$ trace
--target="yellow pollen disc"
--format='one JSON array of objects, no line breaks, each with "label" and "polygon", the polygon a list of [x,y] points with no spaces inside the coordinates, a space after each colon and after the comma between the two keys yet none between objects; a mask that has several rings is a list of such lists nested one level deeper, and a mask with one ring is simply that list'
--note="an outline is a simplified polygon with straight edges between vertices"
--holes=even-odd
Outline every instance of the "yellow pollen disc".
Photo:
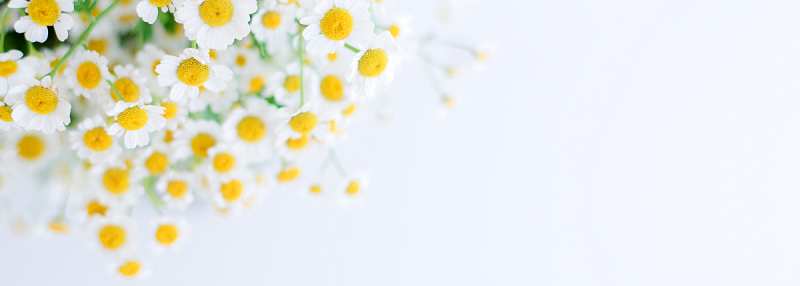
[{"label": "yellow pollen disc", "polygon": [[48,227],[49,229],[57,233],[65,233],[69,231],[69,227],[67,224],[60,222],[56,221],[48,223]]},{"label": "yellow pollen disc", "polygon": [[322,191],[322,187],[318,185],[312,185],[310,188],[310,192],[313,194],[321,194],[323,190]]},{"label": "yellow pollen disc", "polygon": [[301,81],[299,76],[293,76],[287,76],[283,85],[287,92],[292,93],[299,91],[301,86]]},{"label": "yellow pollen disc", "polygon": [[232,2],[228,0],[205,0],[199,7],[200,18],[207,24],[212,27],[220,27],[230,22],[234,14],[234,8]]},{"label": "yellow pollen disc", "polygon": [[397,38],[400,32],[400,27],[397,25],[391,25],[388,30],[394,38]]},{"label": "yellow pollen disc", "polygon": [[337,101],[341,99],[343,95],[343,86],[341,81],[337,76],[329,75],[322,79],[320,86],[322,95],[327,99],[331,101]]},{"label": "yellow pollen disc", "polygon": [[214,157],[213,162],[213,167],[217,172],[221,173],[225,173],[231,170],[235,165],[236,160],[233,156],[227,153],[220,153]]},{"label": "yellow pollen disc", "polygon": [[167,188],[167,192],[174,198],[181,198],[186,194],[188,187],[186,183],[182,181],[172,181],[168,183]]},{"label": "yellow pollen disc", "polygon": [[173,139],[173,134],[171,130],[167,130],[165,133],[164,142],[166,143],[170,143]]},{"label": "yellow pollen disc", "polygon": [[336,60],[338,56],[338,52],[333,52],[335,53],[328,54],[327,57],[329,60],[330,61],[334,61]]},{"label": "yellow pollen disc", "polygon": [[215,50],[211,49],[210,51],[209,49],[209,55],[211,59],[216,60],[217,60],[217,54]]},{"label": "yellow pollen disc", "polygon": [[279,27],[281,22],[281,16],[279,13],[272,11],[268,11],[270,12],[266,12],[262,18],[262,23],[264,27],[271,29],[275,29]]},{"label": "yellow pollen disc", "polygon": [[250,81],[250,86],[249,93],[254,94],[259,92],[264,88],[265,84],[264,80],[259,76],[254,78]]},{"label": "yellow pollen disc", "polygon": [[13,120],[12,115],[11,117],[12,109],[9,105],[2,105],[4,106],[0,106],[0,120],[4,121],[5,122],[12,122]]},{"label": "yellow pollen disc", "polygon": [[96,201],[91,201],[87,206],[87,212],[90,217],[96,215],[94,214],[98,214],[102,216],[105,216],[106,211],[108,207],[103,205]]},{"label": "yellow pollen disc", "polygon": [[333,8],[324,15],[320,22],[320,27],[322,34],[326,36],[327,38],[335,41],[339,41],[343,40],[349,36],[353,29],[354,24],[354,20],[349,11],[341,8]]},{"label": "yellow pollen disc", "polygon": [[144,164],[148,170],[151,174],[160,174],[166,171],[169,165],[168,157],[164,154],[155,150],[151,155],[151,156],[146,159]]},{"label": "yellow pollen disc", "polygon": [[184,60],[178,66],[176,74],[179,80],[183,83],[190,86],[199,86],[206,82],[209,77],[210,73],[208,66],[201,63],[197,60],[193,58],[188,59]]},{"label": "yellow pollen disc", "polygon": [[168,5],[173,1],[171,0],[149,0],[149,4],[150,2],[153,6],[160,7],[164,7]]},{"label": "yellow pollen disc", "polygon": [[57,2],[53,0],[33,0],[29,2],[27,10],[28,10],[28,14],[34,22],[42,26],[53,26],[57,21],[60,15],[60,8]]},{"label": "yellow pollen disc", "polygon": [[196,137],[192,139],[191,144],[195,156],[203,158],[207,157],[207,150],[211,147],[215,146],[216,142],[214,138],[207,134],[203,133],[199,133]]},{"label": "yellow pollen disc", "polygon": [[[119,78],[114,84],[114,86],[120,94],[125,100],[127,102],[134,102],[138,101],[140,93],[139,87],[132,80],[128,78]],[[112,97],[116,103],[119,99],[119,98],[114,94]]]},{"label": "yellow pollen disc", "polygon": [[287,182],[291,181],[295,179],[299,176],[300,172],[300,168],[292,168],[288,169],[285,169],[281,171],[278,175],[277,179],[282,182]]},{"label": "yellow pollen disc", "polygon": [[55,93],[51,90],[42,86],[35,86],[28,89],[25,94],[25,101],[27,106],[33,111],[37,113],[42,115],[49,114],[56,110],[58,103],[58,98]]},{"label": "yellow pollen disc", "polygon": [[0,62],[0,77],[7,77],[15,73],[18,67],[17,63],[16,62],[12,60],[7,60],[9,61]]},{"label": "yellow pollen disc", "polygon": [[137,275],[141,269],[141,265],[140,263],[135,261],[130,261],[132,262],[128,262],[122,266],[119,267],[118,271],[123,275],[128,277],[132,277]]},{"label": "yellow pollen disc", "polygon": [[133,131],[138,130],[144,127],[148,120],[148,115],[146,111],[142,109],[137,106],[133,106],[126,109],[117,116],[117,121],[121,127],[127,130]]},{"label": "yellow pollen disc", "polygon": [[77,69],[76,77],[78,82],[83,88],[88,89],[92,89],[98,86],[102,80],[102,76],[99,67],[95,63],[87,61],[81,64]]},{"label": "yellow pollen disc", "polygon": [[309,112],[305,112],[296,115],[288,122],[293,131],[303,134],[306,134],[312,131],[316,127],[317,123],[317,116]]},{"label": "yellow pollen disc", "polygon": [[247,61],[245,57],[241,55],[238,55],[236,59],[236,64],[239,66],[245,66],[247,62]]},{"label": "yellow pollen disc", "polygon": [[126,240],[126,231],[122,227],[114,225],[107,225],[102,228],[98,233],[98,237],[100,241],[105,248],[113,250],[117,249],[121,247],[125,244]]},{"label": "yellow pollen disc", "polygon": [[44,141],[38,137],[33,135],[26,135],[18,142],[19,154],[23,158],[31,160],[36,159],[44,153],[46,146]]},{"label": "yellow pollen disc", "polygon": [[87,44],[87,47],[89,51],[94,51],[101,55],[105,55],[104,51],[105,52],[107,48],[107,45],[104,39],[98,39],[94,40],[89,40]]},{"label": "yellow pollen disc", "polygon": [[357,106],[355,105],[357,104],[351,104],[349,107],[342,111],[342,113],[344,116],[348,116],[352,115],[355,111]]},{"label": "yellow pollen disc", "polygon": [[388,57],[385,51],[381,49],[375,49],[373,50],[367,50],[358,62],[358,69],[361,75],[370,78],[380,76],[384,72],[387,67],[388,61]]},{"label": "yellow pollen disc", "polygon": [[224,199],[228,201],[234,201],[241,197],[243,190],[243,184],[237,180],[234,180],[222,185],[220,191]]},{"label": "yellow pollen disc", "polygon": [[346,193],[350,195],[355,195],[359,193],[360,189],[360,183],[356,181],[353,181],[349,183],[346,190]]},{"label": "yellow pollen disc", "polygon": [[173,243],[177,240],[179,236],[179,232],[177,228],[172,225],[166,224],[158,227],[156,234],[156,238],[158,242],[165,245],[169,245]]},{"label": "yellow pollen disc", "polygon": [[153,65],[152,68],[152,70],[153,74],[158,75],[157,71],[156,73],[156,68],[161,62],[160,60],[156,60]]},{"label": "yellow pollen disc", "polygon": [[300,150],[302,149],[308,144],[309,140],[308,136],[304,134],[304,135],[297,139],[291,139],[291,138],[286,141],[286,145],[291,149],[296,150]]},{"label": "yellow pollen disc", "polygon": [[110,168],[104,173],[103,178],[103,183],[106,189],[110,192],[114,194],[119,195],[126,193],[128,190],[130,185],[129,176],[127,170],[116,168]]},{"label": "yellow pollen disc", "polygon": [[107,134],[107,131],[102,127],[97,127],[86,132],[83,137],[83,141],[88,148],[94,151],[100,152],[109,149],[111,146],[113,141],[113,137]]},{"label": "yellow pollen disc", "polygon": [[166,118],[165,119],[169,120],[175,117],[178,111],[178,106],[176,103],[172,102],[162,102],[160,106],[165,108],[165,113],[162,115]]},{"label": "yellow pollen disc", "polygon": [[241,120],[237,126],[237,131],[240,138],[245,141],[250,142],[257,142],[265,135],[266,131],[266,125],[263,121],[256,117],[251,116],[247,116]]},{"label": "yellow pollen disc", "polygon": [[130,158],[125,158],[124,161],[126,166],[126,170],[130,170],[134,165],[133,160]]}]

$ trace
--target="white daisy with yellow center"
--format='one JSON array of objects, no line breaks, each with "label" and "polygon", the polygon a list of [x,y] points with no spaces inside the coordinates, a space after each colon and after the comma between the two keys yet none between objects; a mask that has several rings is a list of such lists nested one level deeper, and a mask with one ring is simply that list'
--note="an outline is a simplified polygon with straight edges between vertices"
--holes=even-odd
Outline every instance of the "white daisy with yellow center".
[{"label": "white daisy with yellow center", "polygon": [[110,86],[107,80],[111,78],[108,68],[108,61],[105,57],[100,55],[95,51],[78,51],[69,61],[69,66],[63,71],[67,76],[67,85],[77,94],[89,98],[93,95],[107,94],[110,90]]},{"label": "white daisy with yellow center", "polygon": [[101,97],[101,102],[104,106],[104,110],[111,110],[120,100],[120,96],[126,102],[142,102],[148,104],[153,101],[150,91],[147,84],[147,78],[137,69],[135,69],[133,65],[129,64],[125,66],[116,65],[113,70],[115,75],[108,78],[112,83],[116,91],[113,90]]},{"label": "white daisy with yellow center", "polygon": [[358,175],[347,176],[341,183],[337,191],[339,194],[338,204],[343,207],[352,207],[365,204],[363,203],[365,202],[363,193],[368,189],[368,180],[366,175],[362,174],[356,174]]},{"label": "white daisy with yellow center", "polygon": [[203,159],[209,158],[208,149],[215,146],[223,141],[220,125],[214,121],[206,120],[188,120],[185,125],[174,133],[174,137],[172,145],[176,159],[181,160],[194,156]]},{"label": "white daisy with yellow center", "polygon": [[134,168],[136,168],[138,172],[142,172],[148,175],[158,176],[165,175],[169,170],[171,165],[175,163],[173,157],[171,148],[163,144],[151,144],[143,150],[137,152],[137,157],[134,161]]},{"label": "white daisy with yellow center", "polygon": [[0,101],[0,130],[7,131],[11,129],[12,127],[18,130],[21,128],[17,123],[13,121],[12,112],[12,106],[4,103]]},{"label": "white daisy with yellow center", "polygon": [[177,250],[191,235],[191,230],[187,222],[183,218],[159,217],[154,219],[151,223],[153,227],[151,233],[151,244],[156,254],[159,254],[166,250],[171,249]]},{"label": "white daisy with yellow center", "polygon": [[206,160],[205,173],[209,179],[214,180],[223,176],[239,172],[246,170],[246,166],[247,164],[241,151],[233,149],[229,144],[223,142],[213,147],[209,148],[208,153],[208,160]]},{"label": "white daisy with yellow center", "polygon": [[315,88],[317,94],[321,95],[318,102],[322,107],[322,109],[330,111],[339,117],[345,109],[349,108],[351,104],[356,98],[351,87],[352,85],[348,83],[345,75],[347,70],[347,66],[343,61],[339,62],[326,62],[319,65],[320,75],[321,78]]},{"label": "white daisy with yellow center", "polygon": [[48,27],[52,26],[59,41],[65,41],[69,35],[68,31],[73,27],[73,19],[69,14],[61,12],[72,12],[74,8],[73,2],[69,0],[13,0],[8,3],[8,8],[24,8],[28,15],[22,17],[15,23],[14,27],[17,33],[25,33],[25,39],[31,42],[45,42],[48,37]]},{"label": "white daisy with yellow center", "polygon": [[143,280],[148,278],[152,275],[152,271],[149,266],[149,263],[141,259],[129,257],[125,257],[127,258],[120,259],[114,262],[109,265],[108,271],[114,275],[129,280]]},{"label": "white daisy with yellow center", "polygon": [[103,33],[97,30],[93,30],[86,40],[85,43],[87,51],[95,51],[100,55],[112,60],[118,61],[123,57],[128,57],[128,55],[124,53],[122,49],[116,48],[121,46],[119,41],[119,37],[113,29],[109,29]]},{"label": "white daisy with yellow center", "polygon": [[138,3],[136,7],[136,11],[139,17],[141,17],[143,21],[149,24],[153,24],[157,19],[159,10],[164,13],[168,12],[175,13],[176,9],[176,4],[171,0],[143,0]]},{"label": "white daisy with yellow center", "polygon": [[209,56],[209,49],[198,49],[187,48],[177,57],[169,55],[163,56],[160,63],[156,67],[156,73],[158,73],[158,85],[164,87],[171,86],[170,95],[170,100],[181,101],[186,95],[190,98],[195,98],[199,94],[201,86],[213,92],[218,92],[224,90],[226,86],[226,81],[232,80],[232,71],[227,67],[220,65],[213,65]]},{"label": "white daisy with yellow center", "polygon": [[288,48],[288,35],[298,31],[298,25],[296,21],[298,6],[294,5],[279,4],[274,0],[269,1],[264,1],[260,10],[254,15],[250,25],[253,34],[256,40],[266,44],[268,54],[274,54],[279,50],[283,50]]},{"label": "white daisy with yellow center", "polygon": [[276,179],[278,183],[282,184],[286,184],[294,182],[300,179],[303,174],[303,171],[300,166],[294,163],[289,162],[284,165],[276,175]]},{"label": "white daisy with yellow center", "polygon": [[336,52],[337,48],[344,47],[345,43],[358,46],[367,45],[374,30],[374,24],[370,19],[369,2],[362,0],[321,0],[306,16],[300,20],[300,24],[307,25],[302,34],[303,38],[308,41],[306,50],[313,55],[325,55]]},{"label": "white daisy with yellow center", "polygon": [[137,67],[146,78],[152,93],[163,96],[167,95],[167,88],[158,85],[156,68],[160,63],[163,56],[167,55],[167,53],[152,43],[144,44],[144,47],[136,53],[136,59]]},{"label": "white daisy with yellow center", "polygon": [[175,170],[169,170],[166,175],[160,177],[155,186],[157,191],[161,196],[162,201],[166,204],[167,209],[181,211],[185,210],[194,200],[194,191],[196,179],[192,173],[173,171]]},{"label": "white daisy with yellow center", "polygon": [[167,119],[167,129],[171,130],[175,130],[188,119],[189,110],[188,109],[188,104],[189,100],[187,99],[178,102],[169,100],[167,99],[159,104],[160,106],[165,108],[165,112],[163,116]]},{"label": "white daisy with yellow center", "polygon": [[258,69],[264,69],[265,67],[257,49],[248,48],[243,45],[238,45],[227,50],[218,52],[220,55],[218,63],[231,67],[234,74],[238,76],[242,74],[247,70]]},{"label": "white daisy with yellow center", "polygon": [[22,80],[21,84],[14,87],[9,90],[9,95],[5,99],[6,104],[11,104],[13,121],[28,130],[40,130],[47,134],[53,134],[56,130],[61,131],[67,130],[65,126],[70,123],[71,104],[64,98],[59,96],[57,85],[51,82],[50,76],[46,76],[40,81],[33,78],[27,78]]},{"label": "white daisy with yellow center", "polygon": [[108,134],[116,136],[124,136],[124,143],[127,149],[131,149],[149,144],[150,138],[148,133],[164,128],[166,124],[166,120],[163,115],[165,108],[160,106],[147,105],[140,101],[128,103],[123,101],[118,101],[112,110],[108,112],[108,115],[114,117],[115,121],[108,130]]},{"label": "white daisy with yellow center", "polygon": [[3,132],[4,142],[2,161],[4,166],[14,166],[8,171],[28,171],[37,170],[47,166],[53,156],[59,152],[59,135],[50,135],[39,132],[15,131]]},{"label": "white daisy with yellow center", "polygon": [[21,83],[22,79],[34,77],[39,63],[36,57],[27,57],[23,59],[23,53],[17,50],[11,50],[5,53],[0,53],[0,96],[5,96],[10,88]]},{"label": "white daisy with yellow center", "polygon": [[255,13],[258,8],[257,0],[186,0],[183,4],[183,6],[178,8],[175,14],[175,21],[184,25],[186,37],[191,41],[196,41],[198,46],[209,49],[224,50],[236,40],[240,40],[249,35],[250,31],[249,23],[251,14]]},{"label": "white daisy with yellow center", "polygon": [[79,201],[78,207],[76,211],[76,215],[80,221],[85,221],[94,217],[100,217],[104,216],[112,211],[112,205],[105,203],[101,202],[100,198],[93,192],[89,192],[81,197]]},{"label": "white daisy with yellow center", "polygon": [[71,131],[70,136],[72,144],[71,149],[77,150],[77,154],[80,159],[88,160],[92,164],[104,164],[116,159],[122,153],[122,149],[116,142],[114,137],[108,134],[106,121],[100,115],[95,115],[94,117],[88,118],[81,123],[78,127],[78,131]]},{"label": "white daisy with yellow center", "polygon": [[305,134],[298,138],[291,138],[289,133],[283,133],[277,136],[276,141],[274,145],[275,151],[281,158],[291,161],[299,161],[307,158],[316,153],[321,145],[322,141],[317,137]]},{"label": "white daisy with yellow center", "polygon": [[247,154],[246,159],[250,162],[259,162],[268,159],[271,155],[272,140],[274,137],[274,130],[277,125],[276,119],[277,109],[274,105],[271,105],[261,98],[252,97],[245,100],[245,108],[237,108],[232,111],[222,126],[225,136],[231,143],[234,149],[239,150]]},{"label": "white daisy with yellow center", "polygon": [[394,71],[401,63],[400,46],[395,42],[393,36],[387,31],[382,33],[378,36],[373,34],[371,40],[367,46],[367,49],[361,51],[354,57],[347,74],[347,80],[354,85],[357,95],[364,96],[362,95],[372,96],[379,81],[389,85],[394,78]]},{"label": "white daisy with yellow center", "polygon": [[296,109],[289,107],[285,107],[278,110],[276,114],[279,126],[276,130],[278,136],[294,139],[299,139],[303,136],[320,137],[330,128],[329,121],[334,118],[330,113],[324,112],[314,101],[309,101],[300,108]]},{"label": "white daisy with yellow center", "polygon": [[214,92],[203,88],[201,88],[199,95],[195,98],[191,99],[188,104],[188,108],[189,112],[201,112],[210,107],[211,111],[218,114],[221,114],[231,110],[232,106],[239,100],[239,94],[237,90],[237,81],[232,81],[227,83],[226,87],[221,91]]},{"label": "white daisy with yellow center", "polygon": [[129,168],[124,161],[116,160],[106,164],[98,165],[93,166],[90,170],[90,176],[92,183],[92,188],[99,200],[104,205],[112,205],[124,207],[134,205],[144,193],[144,188],[140,182],[146,175],[138,169],[134,168]]},{"label": "white daisy with yellow center", "polygon": [[302,80],[300,75],[301,68],[299,62],[293,62],[288,65],[285,71],[278,72],[272,75],[274,84],[269,85],[265,93],[273,95],[276,102],[284,106],[297,107],[300,105],[301,97],[301,85],[306,101],[315,97],[318,91],[317,85],[317,78],[314,73],[308,72],[303,73]]},{"label": "white daisy with yellow center", "polygon": [[120,213],[107,213],[106,216],[93,216],[87,224],[87,234],[93,248],[98,248],[101,252],[110,254],[117,257],[124,257],[132,252],[135,248],[135,243],[136,237],[134,221],[128,217]]},{"label": "white daisy with yellow center", "polygon": [[218,207],[229,212],[235,212],[243,209],[245,203],[255,192],[255,186],[254,175],[248,171],[242,171],[221,176],[210,181],[210,188],[213,200]]},{"label": "white daisy with yellow center", "polygon": [[119,33],[123,34],[132,30],[140,21],[140,17],[137,10],[139,3],[133,0],[123,0],[111,11],[107,17],[111,19],[115,22],[116,27],[113,28]]}]

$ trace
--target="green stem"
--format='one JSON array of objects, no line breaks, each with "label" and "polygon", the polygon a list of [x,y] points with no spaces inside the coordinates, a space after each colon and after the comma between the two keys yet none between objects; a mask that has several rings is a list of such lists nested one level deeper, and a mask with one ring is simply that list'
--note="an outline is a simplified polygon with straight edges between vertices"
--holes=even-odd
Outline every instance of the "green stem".
[{"label": "green stem", "polygon": [[362,51],[354,47],[349,44],[345,44],[345,47],[356,53],[358,53]]},{"label": "green stem", "polygon": [[197,49],[197,45],[196,41],[192,41],[191,46],[193,49]]},{"label": "green stem", "polygon": [[304,55],[303,46],[303,39],[301,35],[298,40],[298,51],[300,62],[300,93],[301,99],[300,106],[302,107],[304,103],[304,86],[303,82],[304,76],[303,77],[304,71],[304,64],[303,53]]},{"label": "green stem", "polygon": [[147,194],[154,206],[157,211],[160,215],[163,215],[163,213],[160,206],[161,204],[160,200],[157,196],[153,191],[152,188],[154,184],[154,182],[155,177],[151,176],[146,179],[144,186]]},{"label": "green stem", "polygon": [[343,167],[337,157],[334,150],[332,148],[330,151],[330,158],[340,175],[341,176],[343,177],[347,176],[345,171]]},{"label": "green stem", "polygon": [[90,33],[98,22],[111,10],[123,0],[117,0],[103,11],[95,18],[81,35],[77,41],[73,44],[67,52],[62,58],[55,66],[51,72],[47,74],[52,78],[60,68],[72,54],[76,48],[82,44],[88,37]]},{"label": "green stem", "polygon": [[4,45],[5,44],[6,28],[7,19],[10,13],[11,9],[9,8],[8,7],[2,19],[2,23],[1,25],[2,30],[0,33],[0,53],[4,53],[5,52]]},{"label": "green stem", "polygon": [[114,84],[109,80],[106,81],[110,84],[111,89],[114,91],[114,92],[120,101],[127,102],[121,95],[119,91],[116,88]]}]

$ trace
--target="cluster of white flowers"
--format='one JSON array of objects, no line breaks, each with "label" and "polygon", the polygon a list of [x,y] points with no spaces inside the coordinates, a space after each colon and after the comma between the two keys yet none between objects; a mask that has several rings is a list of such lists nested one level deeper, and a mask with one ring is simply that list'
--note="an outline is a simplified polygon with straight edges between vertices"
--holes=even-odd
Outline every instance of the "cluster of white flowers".
[{"label": "cluster of white flowers", "polygon": [[[237,213],[254,205],[271,187],[294,186],[311,197],[329,193],[319,180],[327,165],[336,165],[341,178],[332,194],[344,205],[357,203],[367,184],[365,176],[347,175],[332,150],[372,97],[393,80],[401,61],[420,46],[406,35],[408,21],[387,13],[390,0],[138,0],[10,0],[3,17],[0,49],[11,44],[27,51],[0,51],[0,211],[12,209],[8,192],[32,192],[36,189],[51,190],[61,208],[42,223],[50,233],[67,233],[75,224],[87,232],[92,245],[113,257],[113,272],[128,278],[143,277],[148,270],[135,246],[133,210],[141,200],[158,210],[151,227],[146,230],[156,252],[174,248],[187,238],[190,230],[184,219],[168,215],[188,209],[198,197],[222,214]],[[325,156],[321,173],[305,172],[307,161],[314,156]],[[460,48],[470,54],[476,66],[487,57],[477,49]],[[24,43],[7,43],[11,31],[24,34]],[[442,105],[451,106],[454,99],[442,93]],[[58,41],[48,40],[51,25]],[[11,227],[26,228],[19,221]]]}]

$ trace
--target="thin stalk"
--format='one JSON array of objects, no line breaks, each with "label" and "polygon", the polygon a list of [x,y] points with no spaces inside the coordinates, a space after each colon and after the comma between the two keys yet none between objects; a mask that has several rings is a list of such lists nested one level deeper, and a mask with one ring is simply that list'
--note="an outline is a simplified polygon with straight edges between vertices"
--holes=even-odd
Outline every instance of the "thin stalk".
[{"label": "thin stalk", "polygon": [[362,51],[354,47],[349,44],[345,44],[345,47],[356,53],[358,53]]},{"label": "thin stalk", "polygon": [[347,176],[347,175],[342,165],[338,159],[334,150],[332,148],[330,151],[330,158],[340,175],[340,176],[344,177]]},{"label": "thin stalk", "polygon": [[119,91],[116,88],[114,84],[109,80],[106,81],[110,84],[111,89],[114,91],[114,92],[120,101],[127,102],[121,95]]},{"label": "thin stalk", "polygon": [[300,106],[302,107],[304,103],[304,85],[303,81],[304,77],[304,64],[303,53],[304,55],[303,48],[303,39],[301,35],[298,40],[298,51],[300,62],[300,93],[301,99]]},{"label": "thin stalk", "polygon": [[197,45],[196,41],[192,41],[191,46],[193,49],[197,49]]},{"label": "thin stalk", "polygon": [[160,215],[163,215],[163,213],[160,206],[161,203],[157,196],[152,189],[154,181],[154,177],[153,176],[146,178],[145,186],[145,190],[147,194],[154,206],[157,211]]},{"label": "thin stalk", "polygon": [[2,23],[1,25],[2,30],[0,33],[0,53],[4,53],[5,52],[4,48],[6,32],[7,32],[6,25],[8,16],[9,16],[11,9],[7,8],[2,19]]}]

